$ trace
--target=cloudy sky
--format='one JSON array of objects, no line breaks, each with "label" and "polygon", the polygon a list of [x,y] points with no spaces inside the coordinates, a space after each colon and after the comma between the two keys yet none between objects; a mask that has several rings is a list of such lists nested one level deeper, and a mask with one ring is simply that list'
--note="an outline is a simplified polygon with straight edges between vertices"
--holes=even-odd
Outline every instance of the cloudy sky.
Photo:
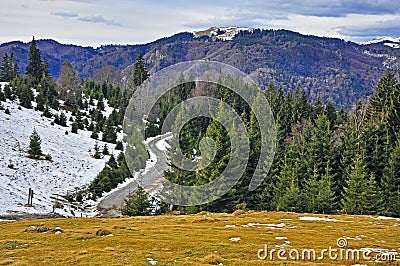
[{"label": "cloudy sky", "polygon": [[0,43],[16,40],[30,41],[34,35],[36,39],[51,38],[64,43],[70,43],[88,46],[98,46],[104,44],[134,44],[148,42],[183,31],[191,31],[204,29],[214,26],[226,27],[231,26],[277,29],[287,29],[307,34],[340,38],[353,41],[365,41],[379,36],[400,37],[400,0],[394,0],[275,0],[204,0],[200,1],[180,0],[173,1],[163,0],[20,0],[0,0]]}]

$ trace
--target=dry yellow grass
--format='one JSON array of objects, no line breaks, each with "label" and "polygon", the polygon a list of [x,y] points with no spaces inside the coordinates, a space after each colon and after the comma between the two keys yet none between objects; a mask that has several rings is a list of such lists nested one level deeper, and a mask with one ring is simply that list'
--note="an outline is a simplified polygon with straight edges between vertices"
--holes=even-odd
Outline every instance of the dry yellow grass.
[{"label": "dry yellow grass", "polygon": [[[341,237],[348,236],[348,248],[355,249],[366,247],[388,249],[393,249],[400,253],[400,222],[395,220],[380,220],[370,216],[325,215],[306,215],[318,217],[326,217],[352,222],[312,221],[305,221],[298,219],[305,214],[266,212],[252,212],[240,215],[203,213],[203,215],[168,215],[152,217],[126,217],[115,219],[67,219],[27,220],[15,222],[0,222],[0,265],[150,265],[151,259],[159,265],[328,265],[337,264],[341,265],[364,264],[373,265],[362,260],[356,261],[342,261],[325,259],[321,261],[280,261],[275,253],[273,262],[268,259],[262,261],[257,258],[258,249],[263,249],[265,244],[270,248],[280,249],[275,245],[282,245],[286,240],[291,242],[285,248],[288,252],[291,248],[300,250],[313,248],[318,251],[331,246],[337,249],[336,240]],[[386,262],[378,265],[390,265]]]}]

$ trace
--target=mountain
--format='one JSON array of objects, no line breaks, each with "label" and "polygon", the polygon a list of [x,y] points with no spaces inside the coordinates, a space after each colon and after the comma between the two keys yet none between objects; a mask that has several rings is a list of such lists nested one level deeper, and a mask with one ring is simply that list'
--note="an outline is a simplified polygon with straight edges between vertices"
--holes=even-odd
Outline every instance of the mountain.
[{"label": "mountain", "polygon": [[[192,33],[188,32],[179,33],[170,37],[160,39],[150,43],[137,45],[110,45],[96,48],[62,44],[52,40],[40,40],[36,43],[48,60],[52,76],[57,77],[63,60],[68,58],[82,79],[94,77],[98,80],[106,79],[110,81],[110,72],[114,83],[126,84],[131,72],[130,67],[140,52],[144,54],[151,73],[175,63],[191,60],[205,59],[222,62],[236,67],[249,75],[259,83],[262,89],[272,81],[276,86],[282,86],[285,91],[293,91],[298,87],[305,90],[311,100],[315,100],[319,97],[324,102],[330,101],[337,106],[349,109],[360,99],[371,95],[374,87],[387,68],[398,70],[400,66],[400,49],[395,49],[396,41],[385,40],[383,44],[379,41],[359,44],[339,39],[304,35],[286,30],[266,30],[230,27],[226,28],[213,27],[207,30]],[[12,42],[0,45],[0,55],[13,52],[23,72],[27,62],[30,43]]]}]

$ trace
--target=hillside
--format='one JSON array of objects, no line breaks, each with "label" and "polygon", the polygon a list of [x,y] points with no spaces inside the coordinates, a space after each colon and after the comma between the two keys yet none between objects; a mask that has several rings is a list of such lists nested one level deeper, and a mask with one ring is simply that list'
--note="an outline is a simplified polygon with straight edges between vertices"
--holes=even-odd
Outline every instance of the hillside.
[{"label": "hillside", "polygon": [[[71,133],[71,121],[67,122],[68,128],[52,124],[54,119],[43,117],[41,112],[21,107],[17,102],[1,102],[4,109],[9,109],[10,115],[0,110],[0,151],[0,181],[0,214],[9,214],[14,212],[37,213],[48,213],[52,211],[57,195],[62,196],[75,192],[76,188],[86,188],[103,168],[110,156],[99,159],[93,158],[94,148],[96,141],[100,148],[107,144],[101,141],[90,138],[91,132],[86,130],[81,130],[76,134]],[[35,128],[42,140],[42,150],[44,154],[52,155],[52,161],[44,160],[35,160],[28,158],[29,138]],[[57,213],[68,216],[80,216],[80,210],[66,206],[54,210]],[[33,207],[26,207],[29,187],[34,190]],[[107,143],[108,147],[113,151],[115,145]],[[72,115],[70,111],[65,113],[68,118]]]},{"label": "hillside", "polygon": [[[224,28],[212,28],[205,31],[193,33],[181,33],[146,44],[136,45],[114,46],[110,45],[96,48],[60,44],[52,40],[44,40],[38,41],[38,46],[49,61],[50,70],[53,76],[57,78],[63,59],[68,59],[83,79],[94,75],[101,80],[113,70],[113,82],[126,85],[130,75],[130,71],[123,71],[133,64],[139,53],[144,53],[149,69],[153,72],[176,63],[191,60],[203,59],[219,61],[234,66],[247,73],[259,83],[262,89],[271,82],[283,87],[285,91],[293,91],[297,87],[305,89],[309,97],[313,101],[320,97],[323,102],[331,101],[338,107],[350,108],[361,98],[371,95],[374,87],[387,68],[399,69],[400,49],[392,48],[396,45],[387,45],[388,42],[372,42],[365,44],[358,44],[338,39],[303,35],[294,32],[283,30],[267,30]],[[22,72],[27,64],[29,43],[13,42],[0,45],[0,55],[13,52]],[[107,65],[113,68],[103,69],[103,73],[98,72]]]}]

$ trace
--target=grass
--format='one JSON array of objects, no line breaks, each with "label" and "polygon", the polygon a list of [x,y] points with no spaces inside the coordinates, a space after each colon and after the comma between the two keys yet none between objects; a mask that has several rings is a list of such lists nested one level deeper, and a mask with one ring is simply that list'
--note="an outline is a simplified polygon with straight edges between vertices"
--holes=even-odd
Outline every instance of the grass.
[{"label": "grass", "polygon": [[[202,213],[198,215],[167,215],[151,217],[126,217],[114,219],[104,219],[96,218],[33,220],[26,220],[15,222],[0,222],[0,265],[150,265],[151,260],[157,261],[157,265],[332,265],[375,264],[364,260],[343,261],[326,259],[319,261],[280,261],[274,253],[274,260],[258,260],[257,251],[267,245],[269,249],[279,249],[275,245],[282,245],[286,240],[291,242],[284,250],[296,249],[300,250],[313,248],[318,251],[330,247],[337,248],[336,240],[341,237],[349,237],[347,249],[356,249],[367,247],[373,248],[392,249],[400,253],[400,222],[395,220],[380,220],[373,216],[323,215],[306,215],[310,216],[325,217],[352,222],[304,221],[298,219],[303,214],[268,212],[248,212],[240,215]],[[230,238],[240,238],[240,241],[231,241]],[[276,225],[276,227],[269,227],[264,224]],[[387,262],[376,265],[391,265]],[[250,223],[254,226],[242,226]],[[288,237],[284,241],[281,237]]]}]

